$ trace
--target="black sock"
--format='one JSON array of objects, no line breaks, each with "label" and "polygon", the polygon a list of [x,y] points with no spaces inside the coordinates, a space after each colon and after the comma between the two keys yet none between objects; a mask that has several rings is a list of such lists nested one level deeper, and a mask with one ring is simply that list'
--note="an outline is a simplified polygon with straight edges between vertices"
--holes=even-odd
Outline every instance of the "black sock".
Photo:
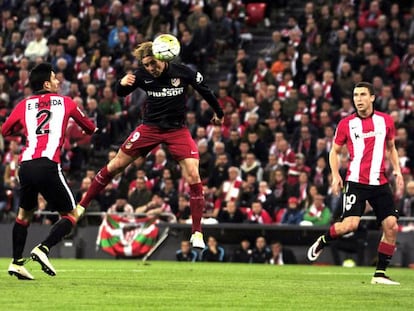
[{"label": "black sock", "polygon": [[28,227],[27,225],[23,225],[17,222],[15,222],[13,229],[12,235],[13,247],[13,257],[14,261],[17,261],[23,257],[23,251],[25,246],[27,235]]},{"label": "black sock", "polygon": [[383,276],[385,275],[385,271],[389,264],[391,260],[392,256],[384,254],[379,252],[378,255],[378,260],[376,268],[375,275],[373,276]]},{"label": "black sock", "polygon": [[71,221],[69,219],[65,218],[61,218],[52,228],[47,238],[41,243],[42,245],[47,247],[49,251],[51,247],[52,247],[58,243],[67,235],[71,232],[73,225]]}]

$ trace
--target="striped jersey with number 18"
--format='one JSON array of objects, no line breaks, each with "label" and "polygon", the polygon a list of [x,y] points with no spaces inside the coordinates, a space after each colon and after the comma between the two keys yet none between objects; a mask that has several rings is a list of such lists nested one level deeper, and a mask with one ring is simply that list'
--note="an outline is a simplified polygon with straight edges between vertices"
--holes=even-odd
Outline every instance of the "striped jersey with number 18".
[{"label": "striped jersey with number 18", "polygon": [[361,118],[355,113],[341,120],[337,126],[334,142],[341,146],[346,144],[350,157],[350,163],[348,169],[346,180],[369,185],[381,185],[389,182],[385,173],[386,169],[385,161],[386,159],[386,147],[387,141],[395,139],[395,127],[392,118],[387,114],[375,110],[371,117]]},{"label": "striped jersey with number 18", "polygon": [[37,94],[29,97],[19,102],[13,110],[2,126],[2,136],[8,136],[15,132],[23,129],[23,133],[27,139],[24,147],[20,156],[20,161],[25,161],[45,157],[57,163],[61,162],[60,158],[62,146],[64,142],[67,125],[70,117],[88,134],[92,134],[95,130],[95,126],[93,122],[86,117],[71,98],[48,92],[40,92]]}]

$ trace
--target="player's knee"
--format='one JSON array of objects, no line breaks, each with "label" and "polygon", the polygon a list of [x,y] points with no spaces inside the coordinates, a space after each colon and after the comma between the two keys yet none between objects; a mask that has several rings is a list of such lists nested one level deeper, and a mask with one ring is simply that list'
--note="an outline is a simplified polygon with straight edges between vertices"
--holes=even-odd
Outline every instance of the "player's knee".
[{"label": "player's knee", "polygon": [[382,225],[384,232],[388,235],[396,235],[398,232],[399,228],[396,217],[390,216],[384,220]]},{"label": "player's knee", "polygon": [[391,235],[396,235],[398,232],[399,228],[397,222],[393,222],[388,224],[383,228],[386,233],[386,234]]},{"label": "player's knee", "polygon": [[343,224],[343,228],[345,232],[346,233],[353,232],[357,230],[358,228],[359,223],[357,222],[348,222]]},{"label": "player's knee", "polygon": [[188,173],[187,180],[190,184],[192,184],[196,183],[200,181],[200,177],[197,169],[195,168],[191,168],[186,172]]}]

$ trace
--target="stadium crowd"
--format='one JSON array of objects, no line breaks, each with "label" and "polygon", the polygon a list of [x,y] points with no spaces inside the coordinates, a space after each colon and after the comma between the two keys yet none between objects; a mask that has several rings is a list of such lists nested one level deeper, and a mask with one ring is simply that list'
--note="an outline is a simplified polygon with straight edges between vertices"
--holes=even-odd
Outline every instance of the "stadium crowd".
[{"label": "stadium crowd", "polygon": [[[203,217],[206,223],[225,222],[238,223],[327,225],[342,211],[341,198],[331,194],[328,156],[337,122],[354,111],[351,91],[354,84],[361,81],[372,82],[377,92],[376,109],[390,113],[396,124],[396,141],[407,190],[403,193],[394,193],[402,216],[414,216],[414,184],[413,180],[414,148],[414,93],[413,88],[414,52],[414,7],[407,1],[359,1],[345,0],[295,1],[303,7],[296,7],[284,1],[267,1],[266,17],[259,26],[265,28],[270,42],[265,48],[249,53],[249,43],[243,42],[242,35],[250,30],[246,22],[248,1],[194,1],[190,0],[162,1],[129,0],[31,1],[5,1],[0,2],[0,117],[4,120],[17,102],[31,93],[27,77],[33,65],[46,60],[52,63],[61,84],[61,93],[73,98],[101,130],[90,139],[74,124],[69,124],[62,165],[78,198],[86,191],[99,165],[94,164],[99,154],[110,159],[121,142],[140,120],[140,109],[145,103],[145,95],[138,90],[125,98],[117,98],[114,88],[115,82],[127,72],[136,69],[138,64],[130,52],[140,43],[166,32],[176,35],[181,41],[180,61],[198,70],[217,83],[217,96],[225,114],[225,121],[222,127],[209,125],[213,112],[196,92],[189,92],[187,122],[200,153],[200,170],[207,202]],[[89,207],[88,211],[172,212],[180,223],[188,223],[190,216],[188,186],[181,177],[179,167],[170,158],[167,150],[161,146],[145,159],[138,159],[112,181],[105,190]],[[21,134],[7,140],[1,139],[0,198],[0,214],[5,222],[19,206],[17,170],[18,155],[26,139]],[[209,67],[218,65],[227,53],[234,53],[233,63],[228,73],[211,73]],[[348,155],[345,149],[341,158],[342,172],[346,171]],[[35,216],[37,222],[50,223],[55,220],[49,216]],[[39,197],[39,210],[48,209],[47,204]],[[272,19],[280,11],[286,15],[277,15],[283,22]]]}]

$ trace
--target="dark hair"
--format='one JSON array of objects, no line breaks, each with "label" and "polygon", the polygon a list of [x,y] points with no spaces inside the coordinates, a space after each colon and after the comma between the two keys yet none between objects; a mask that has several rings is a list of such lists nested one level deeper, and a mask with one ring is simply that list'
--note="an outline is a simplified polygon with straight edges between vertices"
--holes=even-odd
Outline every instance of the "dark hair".
[{"label": "dark hair", "polygon": [[374,88],[372,84],[368,82],[360,82],[358,83],[354,86],[354,90],[356,88],[367,88],[370,94],[371,95],[375,95],[375,91]]},{"label": "dark hair", "polygon": [[49,63],[40,63],[33,68],[30,73],[29,80],[30,85],[33,91],[34,92],[42,90],[44,87],[44,82],[49,81],[50,81],[51,76],[51,72],[53,71],[52,65]]}]

